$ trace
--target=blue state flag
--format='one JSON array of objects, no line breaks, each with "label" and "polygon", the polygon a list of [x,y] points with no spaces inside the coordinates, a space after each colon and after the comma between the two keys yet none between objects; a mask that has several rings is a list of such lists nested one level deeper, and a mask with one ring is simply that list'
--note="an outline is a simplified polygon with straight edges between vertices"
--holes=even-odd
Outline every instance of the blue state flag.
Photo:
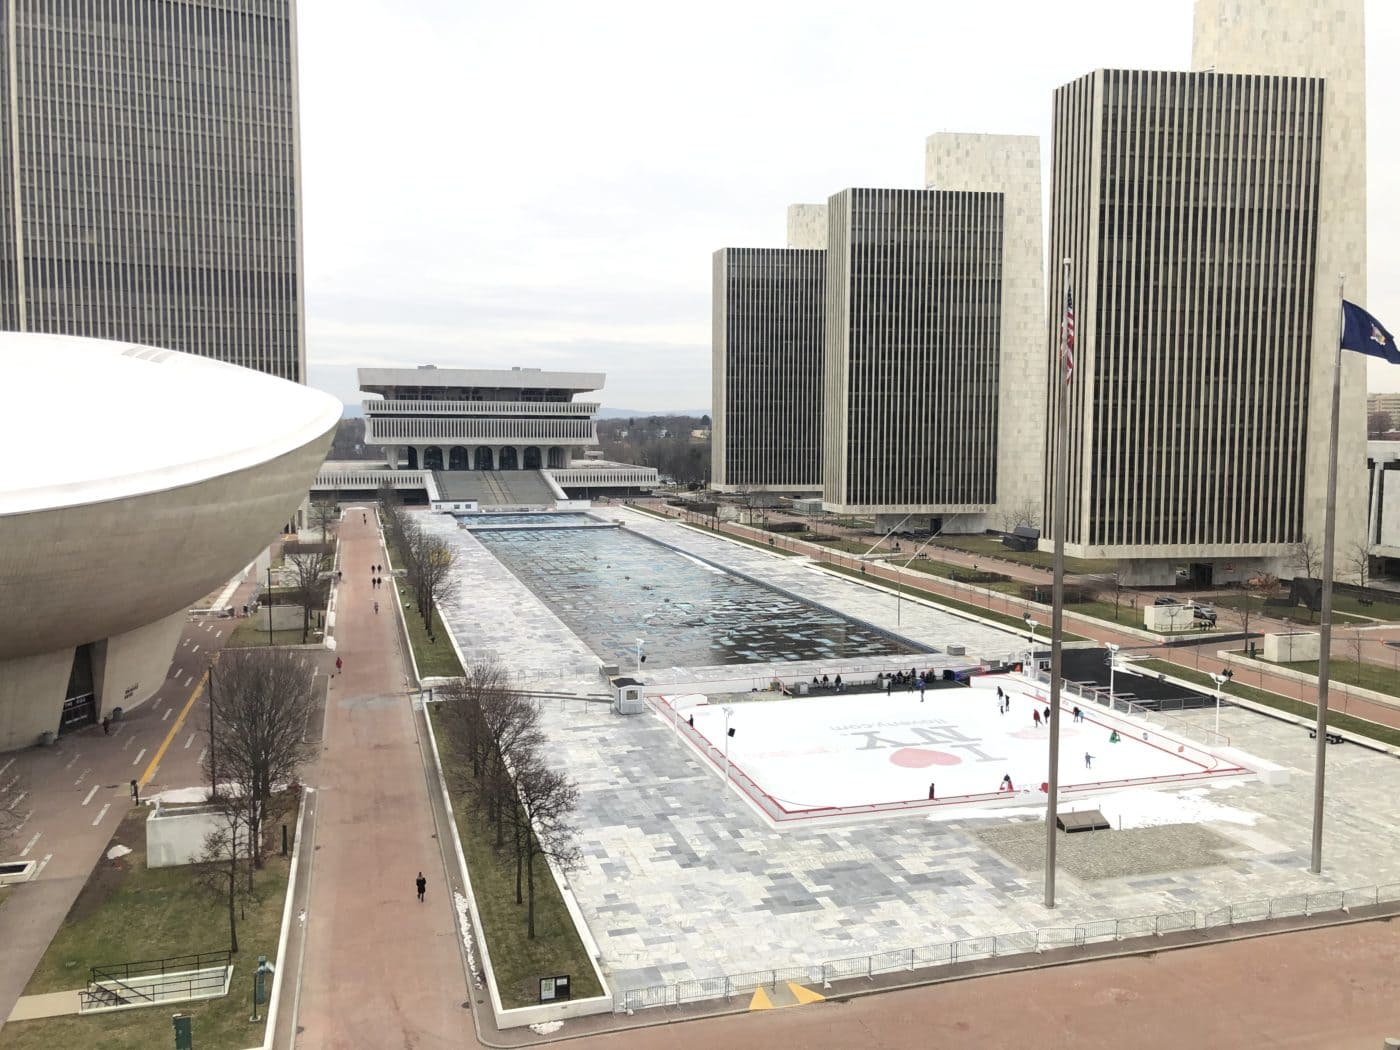
[{"label": "blue state flag", "polygon": [[1392,364],[1400,364],[1400,350],[1390,332],[1365,310],[1355,304],[1343,300],[1343,324],[1340,347],[1383,359]]}]

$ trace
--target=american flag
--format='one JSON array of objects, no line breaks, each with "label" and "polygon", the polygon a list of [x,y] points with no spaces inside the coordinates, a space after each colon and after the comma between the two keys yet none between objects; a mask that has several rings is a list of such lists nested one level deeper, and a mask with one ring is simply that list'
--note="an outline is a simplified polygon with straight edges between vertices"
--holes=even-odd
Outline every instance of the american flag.
[{"label": "american flag", "polygon": [[1062,340],[1061,357],[1064,373],[1064,381],[1067,385],[1071,381],[1074,367],[1073,354],[1075,339],[1075,323],[1072,290],[1067,290],[1066,295],[1064,316],[1062,323]]}]

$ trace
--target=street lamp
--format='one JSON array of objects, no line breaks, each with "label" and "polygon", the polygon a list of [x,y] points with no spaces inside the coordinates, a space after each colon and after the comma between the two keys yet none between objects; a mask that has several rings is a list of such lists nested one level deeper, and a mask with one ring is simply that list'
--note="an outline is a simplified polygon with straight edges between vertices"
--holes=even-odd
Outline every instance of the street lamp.
[{"label": "street lamp", "polygon": [[1114,684],[1114,676],[1116,668],[1116,656],[1121,647],[1118,643],[1106,643],[1108,651],[1108,661],[1110,673],[1109,698],[1109,706],[1111,710],[1114,709],[1114,697],[1115,693]]},{"label": "street lamp", "polygon": [[724,759],[725,764],[724,769],[724,779],[727,787],[729,779],[729,741],[735,733],[734,729],[730,728],[730,720],[734,712],[732,707],[725,705],[723,709],[725,720]]},{"label": "street lamp", "polygon": [[1212,673],[1210,676],[1216,687],[1215,731],[1218,738],[1219,732],[1219,727],[1221,696],[1224,686],[1233,676],[1233,671],[1226,669],[1218,674]]},{"label": "street lamp", "polygon": [[1035,649],[1036,645],[1035,636],[1035,629],[1040,623],[1031,617],[1029,613],[1024,613],[1024,620],[1030,632],[1030,660],[1033,678],[1038,669],[1036,662]]},{"label": "street lamp", "polygon": [[642,651],[645,639],[637,637],[635,650],[636,664],[636,674],[640,676],[640,669],[641,665],[644,661],[645,657]]}]

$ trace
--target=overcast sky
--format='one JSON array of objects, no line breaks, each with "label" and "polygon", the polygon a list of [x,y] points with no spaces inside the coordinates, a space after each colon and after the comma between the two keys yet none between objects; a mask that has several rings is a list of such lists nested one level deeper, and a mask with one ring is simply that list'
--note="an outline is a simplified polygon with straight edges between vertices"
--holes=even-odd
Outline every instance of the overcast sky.
[{"label": "overcast sky", "polygon": [[[299,10],[310,380],[350,403],[359,400],[353,369],[362,365],[529,366],[606,371],[605,406],[653,410],[706,408],[710,402],[711,252],[722,246],[783,246],[788,203],[823,200],[848,185],[922,187],[924,136],[940,130],[1039,135],[1048,143],[1052,89],[1097,67],[1189,69],[1192,0],[1018,0],[996,3],[848,3],[711,0],[708,4],[470,0],[301,0]],[[1400,81],[1385,58],[1400,53],[1400,3],[1368,0],[1369,309],[1400,331],[1400,180],[1397,175]],[[1371,388],[1400,391],[1400,370],[1372,365]]]}]

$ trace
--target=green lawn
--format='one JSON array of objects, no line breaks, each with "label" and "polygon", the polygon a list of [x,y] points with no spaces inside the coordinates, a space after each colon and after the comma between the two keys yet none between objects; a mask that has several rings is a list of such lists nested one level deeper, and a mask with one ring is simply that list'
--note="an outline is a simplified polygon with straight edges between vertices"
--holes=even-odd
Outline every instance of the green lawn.
[{"label": "green lawn", "polygon": [[463,673],[460,663],[449,639],[449,634],[435,609],[433,613],[434,640],[430,641],[424,624],[416,609],[411,606],[413,595],[407,587],[394,578],[401,601],[410,641],[420,677],[460,677]]},{"label": "green lawn", "polygon": [[[515,870],[513,853],[498,854],[494,849],[494,830],[473,813],[473,786],[459,787],[456,777],[449,773],[448,778],[455,820],[469,872],[502,1003],[507,1008],[537,1005],[539,977],[569,973],[575,999],[602,995],[586,950],[543,859],[536,859],[536,939],[528,939],[525,906],[515,904]],[[436,719],[433,705],[428,705],[428,716],[433,719],[440,760],[446,772],[457,768],[457,760]]]},{"label": "green lawn", "polygon": [[[1280,711],[1307,718],[1316,718],[1316,705],[1232,681],[1224,687],[1223,694],[1237,696]],[[1330,727],[1346,730],[1394,746],[1400,746],[1400,730],[1344,714],[1329,706],[1327,722]],[[1150,659],[1132,662],[1134,666],[1165,674],[1202,686],[1209,692],[1215,688],[1209,674],[1160,660]]]},{"label": "green lawn", "polygon": [[[1316,625],[1318,619],[1303,606],[1285,607],[1264,607],[1256,599],[1252,604],[1251,632],[1254,630],[1254,619],[1262,614],[1270,617],[1305,626]],[[1334,600],[1333,620],[1335,624],[1363,624],[1375,622],[1376,617],[1361,615],[1353,615],[1339,610],[1340,603]],[[1243,595],[1228,595],[1209,599],[1204,603],[1219,608],[1238,610],[1243,609]],[[1378,603],[1376,609],[1388,608]],[[1362,608],[1355,605],[1355,598],[1350,603],[1357,608]]]},{"label": "green lawn", "polygon": [[[1329,663],[1329,675],[1331,680],[1400,697],[1400,675],[1394,669],[1366,662],[1357,663],[1353,656],[1334,653]],[[1318,661],[1297,661],[1276,665],[1313,676],[1318,674]]]},{"label": "green lawn", "polygon": [[[86,987],[90,966],[227,949],[227,915],[219,899],[194,881],[190,868],[146,869],[144,852],[146,807],[131,810],[112,838],[133,852],[115,860],[100,859],[26,987],[25,995]],[[264,1023],[250,1024],[251,974],[260,953],[275,961],[289,862],[274,854],[258,877],[259,900],[249,904],[238,930],[240,950],[234,957],[235,972],[228,997],[200,1002],[168,1004],[90,1017],[73,1016],[7,1023],[0,1033],[0,1050],[43,1050],[89,1048],[132,1050],[174,1046],[170,1014],[183,1011],[193,1016],[194,1044],[202,1050],[242,1050],[263,1041]],[[295,812],[282,819],[293,826]]]},{"label": "green lawn", "polygon": [[[265,627],[261,627],[256,617],[250,617],[240,622],[224,645],[225,648],[269,646],[269,634]],[[303,645],[302,631],[299,627],[291,630],[273,628],[271,644],[275,646]],[[308,644],[320,642],[320,637],[315,632],[315,618],[313,613],[313,630],[307,637]]]},{"label": "green lawn", "polygon": [[[982,535],[978,536],[941,536],[933,540],[932,544],[986,557],[1000,559],[1049,569],[1053,567],[1053,553],[1041,551],[1016,551],[1005,546],[1000,538]],[[1065,568],[1067,573],[1083,574],[1096,573],[1112,573],[1116,571],[1118,562],[1111,560],[1073,558],[1065,556]]]}]

